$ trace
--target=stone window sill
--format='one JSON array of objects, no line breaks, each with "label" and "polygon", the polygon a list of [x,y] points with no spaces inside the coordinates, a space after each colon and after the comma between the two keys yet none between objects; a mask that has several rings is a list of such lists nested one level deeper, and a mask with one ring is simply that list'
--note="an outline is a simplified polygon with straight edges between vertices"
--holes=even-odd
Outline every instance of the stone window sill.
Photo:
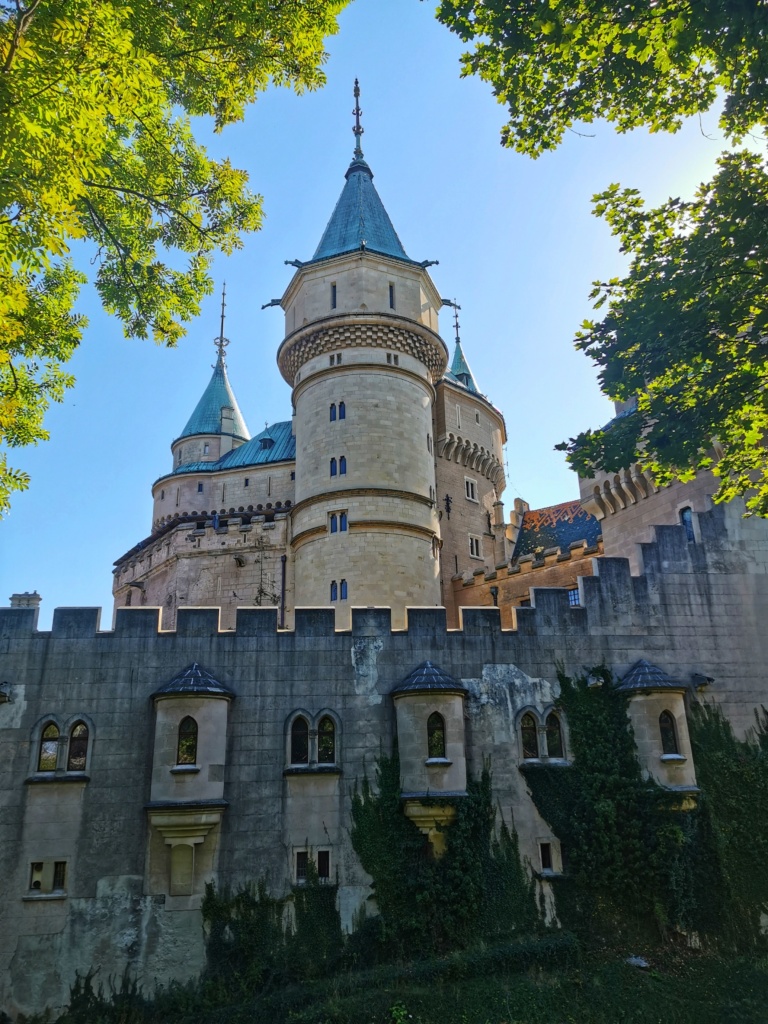
[{"label": "stone window sill", "polygon": [[307,775],[342,774],[341,768],[335,764],[315,764],[311,765],[292,765],[285,768],[283,772],[284,776],[302,776]]},{"label": "stone window sill", "polygon": [[178,765],[170,769],[171,774],[179,775],[196,774],[200,772],[201,768],[197,765]]},{"label": "stone window sill", "polygon": [[541,869],[538,873],[539,877],[543,879],[548,880],[563,877],[563,872],[552,869]]},{"label": "stone window sill", "polygon": [[452,765],[453,762],[451,760],[444,757],[438,757],[434,758],[429,758],[425,760],[425,766],[431,766],[444,767]]},{"label": "stone window sill", "polygon": [[67,892],[63,890],[57,890],[52,892],[41,892],[31,891],[22,896],[22,900],[30,902],[39,901],[57,901],[67,899]]},{"label": "stone window sill", "polygon": [[686,762],[688,760],[685,756],[678,754],[662,754],[660,758],[661,762],[669,764],[682,763]]},{"label": "stone window sill", "polygon": [[564,758],[536,757],[538,758],[524,758],[521,763],[521,767],[549,766],[548,765],[558,767],[569,767],[571,763],[568,759]]},{"label": "stone window sill", "polygon": [[90,776],[83,772],[47,772],[45,773],[35,773],[27,777],[26,784],[55,783],[71,783],[75,782],[86,783],[90,781]]}]

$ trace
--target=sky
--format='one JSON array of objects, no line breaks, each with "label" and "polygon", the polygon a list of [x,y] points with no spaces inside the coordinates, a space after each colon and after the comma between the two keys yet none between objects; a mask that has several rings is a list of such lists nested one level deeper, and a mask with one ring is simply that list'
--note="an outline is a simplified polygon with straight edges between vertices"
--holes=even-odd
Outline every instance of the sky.
[{"label": "sky", "polygon": [[[311,258],[341,191],[353,148],[353,81],[360,78],[364,152],[379,193],[410,258],[440,260],[430,271],[441,296],[459,302],[462,346],[479,387],[505,415],[507,428],[505,505],[508,513],[518,495],[535,508],[578,497],[578,481],[553,445],[612,417],[612,404],[600,394],[591,360],[573,348],[574,333],[591,313],[591,282],[623,274],[627,264],[606,224],[591,214],[591,196],[613,182],[638,188],[649,203],[691,194],[710,175],[723,144],[714,112],[671,137],[638,131],[622,136],[603,123],[569,135],[557,151],[534,160],[501,147],[498,136],[505,116],[485,82],[460,76],[461,42],[436,21],[430,0],[356,0],[341,14],[339,34],[328,39],[325,88],[299,96],[287,90],[270,89],[248,110],[244,121],[215,136],[207,120],[196,121],[196,133],[217,159],[226,156],[249,173],[252,188],[264,196],[264,229],[245,238],[242,250],[214,262],[215,291],[175,350],[123,337],[120,324],[102,311],[93,289],[84,287],[77,309],[90,318],[85,337],[69,366],[78,383],[46,416],[51,440],[10,453],[10,463],[32,474],[30,490],[14,496],[11,514],[0,523],[0,605],[13,593],[37,590],[42,596],[40,628],[48,628],[55,606],[102,606],[101,628],[112,628],[112,563],[151,531],[151,483],[171,468],[170,443],[182,430],[211,375],[218,331],[221,284],[227,282],[228,375],[251,433],[291,416],[290,390],[277,371],[275,355],[283,336],[283,311],[261,305],[283,294],[294,271],[284,260]],[[452,350],[452,310],[441,315],[441,334]],[[79,262],[88,273],[90,253]]]}]

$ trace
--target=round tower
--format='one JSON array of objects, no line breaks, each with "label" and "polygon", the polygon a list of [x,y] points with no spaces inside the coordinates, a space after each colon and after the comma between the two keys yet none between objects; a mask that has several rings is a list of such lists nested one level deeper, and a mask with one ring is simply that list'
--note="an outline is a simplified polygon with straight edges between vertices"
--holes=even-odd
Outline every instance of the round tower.
[{"label": "round tower", "polygon": [[395,626],[404,626],[406,606],[439,605],[439,523],[436,511],[433,424],[434,386],[446,367],[447,349],[436,331],[441,300],[424,266],[408,258],[376,191],[360,145],[361,128],[357,106],[354,155],[342,193],[313,258],[304,264],[296,261],[297,271],[281,301],[286,317],[286,336],[278,352],[279,369],[293,389],[296,443],[296,501],[292,514],[292,547],[295,565],[296,606],[332,604],[337,610],[337,627],[348,625],[351,606],[390,605]]}]

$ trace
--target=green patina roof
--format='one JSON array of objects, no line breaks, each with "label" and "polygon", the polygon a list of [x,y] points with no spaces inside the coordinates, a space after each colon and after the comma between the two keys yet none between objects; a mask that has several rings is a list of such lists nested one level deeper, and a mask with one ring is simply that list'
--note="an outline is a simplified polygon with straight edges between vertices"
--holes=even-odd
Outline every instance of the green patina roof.
[{"label": "green patina roof", "polygon": [[346,173],[346,183],[311,262],[363,249],[411,262],[402,245],[372,181],[373,173],[361,153],[356,155]]},{"label": "green patina roof", "polygon": [[449,371],[446,375],[449,379],[453,378],[463,385],[470,391],[475,393],[479,392],[470,369],[463,353],[460,341],[457,339],[451,366]]},{"label": "green patina roof", "polygon": [[245,440],[250,440],[250,434],[229,383],[223,356],[219,355],[210,381],[185,427],[177,439],[202,434],[222,434],[222,407],[231,407],[233,411],[233,427],[232,436]]}]

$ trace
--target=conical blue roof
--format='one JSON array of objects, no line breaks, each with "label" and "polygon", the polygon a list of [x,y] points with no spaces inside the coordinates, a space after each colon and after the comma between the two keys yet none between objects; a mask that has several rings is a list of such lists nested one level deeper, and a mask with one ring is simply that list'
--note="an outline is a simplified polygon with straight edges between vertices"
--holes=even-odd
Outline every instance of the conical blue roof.
[{"label": "conical blue roof", "polygon": [[225,433],[222,429],[222,407],[231,407],[233,411],[233,425],[232,436],[246,441],[250,439],[250,434],[229,383],[223,356],[219,354],[211,379],[184,429],[177,439],[202,434],[218,434]]},{"label": "conical blue roof", "polygon": [[479,392],[470,369],[463,353],[460,340],[457,337],[453,358],[448,376],[456,379],[470,391],[477,393]]},{"label": "conical blue roof", "polygon": [[346,173],[346,183],[311,262],[363,249],[411,262],[408,258],[372,181],[373,173],[361,154],[355,156]]}]

